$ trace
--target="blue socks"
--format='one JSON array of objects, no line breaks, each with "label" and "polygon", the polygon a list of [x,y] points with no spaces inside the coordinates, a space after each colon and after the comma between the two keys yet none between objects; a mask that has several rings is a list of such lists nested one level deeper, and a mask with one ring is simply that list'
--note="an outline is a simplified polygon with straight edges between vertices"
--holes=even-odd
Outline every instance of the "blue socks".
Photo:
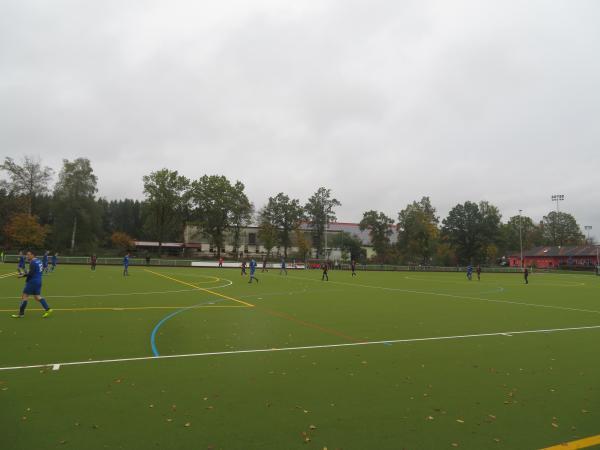
[{"label": "blue socks", "polygon": [[40,303],[45,310],[48,311],[50,309],[45,299],[46,298],[41,298]]},{"label": "blue socks", "polygon": [[20,305],[19,312],[20,315],[24,315],[25,314],[25,310],[27,306],[28,301],[26,300],[22,300]]}]

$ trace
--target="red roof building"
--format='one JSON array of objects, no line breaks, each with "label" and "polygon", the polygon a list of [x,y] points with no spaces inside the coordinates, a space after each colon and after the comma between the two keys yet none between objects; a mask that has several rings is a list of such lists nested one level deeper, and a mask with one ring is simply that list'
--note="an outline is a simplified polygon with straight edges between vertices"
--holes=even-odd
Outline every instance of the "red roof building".
[{"label": "red roof building", "polygon": [[[523,252],[523,263],[525,267],[550,268],[566,267],[570,266],[579,267],[593,267],[599,265],[598,260],[598,246],[568,246],[556,247],[546,246],[544,247],[538,247]],[[520,267],[520,254],[514,253],[509,256],[509,262],[511,267]]]}]

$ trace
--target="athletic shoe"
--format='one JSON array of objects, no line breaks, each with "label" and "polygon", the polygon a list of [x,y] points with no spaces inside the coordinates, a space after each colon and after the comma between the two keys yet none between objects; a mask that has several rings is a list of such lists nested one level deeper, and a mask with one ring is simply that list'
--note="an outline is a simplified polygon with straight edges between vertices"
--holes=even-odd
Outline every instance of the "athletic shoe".
[{"label": "athletic shoe", "polygon": [[23,315],[18,314],[14,314],[10,317],[15,318],[22,318],[25,316]]},{"label": "athletic shoe", "polygon": [[47,310],[42,316],[42,318],[46,318],[50,316],[52,314],[53,310],[51,309]]}]

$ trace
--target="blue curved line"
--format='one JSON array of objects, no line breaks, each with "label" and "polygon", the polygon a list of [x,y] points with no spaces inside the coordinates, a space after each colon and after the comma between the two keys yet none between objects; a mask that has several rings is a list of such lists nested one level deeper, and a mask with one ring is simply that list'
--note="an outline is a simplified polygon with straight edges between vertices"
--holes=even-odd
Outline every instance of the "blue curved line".
[{"label": "blue curved line", "polygon": [[162,325],[173,317],[183,312],[203,305],[217,303],[225,300],[219,299],[204,302],[177,310],[169,314],[163,318],[156,324],[151,333],[150,340],[153,356],[160,356],[156,344],[156,335],[158,331]]}]

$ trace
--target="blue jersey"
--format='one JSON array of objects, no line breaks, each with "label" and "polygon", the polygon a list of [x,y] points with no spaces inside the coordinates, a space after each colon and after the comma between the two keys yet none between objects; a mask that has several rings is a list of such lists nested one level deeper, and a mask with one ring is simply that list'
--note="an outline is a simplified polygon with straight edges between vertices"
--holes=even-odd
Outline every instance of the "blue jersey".
[{"label": "blue jersey", "polygon": [[283,258],[281,261],[281,268],[286,268],[286,262]]},{"label": "blue jersey", "polygon": [[24,256],[20,256],[19,258],[18,265],[19,268],[25,268],[25,258]]},{"label": "blue jersey", "polygon": [[128,267],[129,263],[129,256],[125,256],[123,260],[123,265],[126,267]]},{"label": "blue jersey", "polygon": [[57,256],[55,255],[54,254],[51,258],[51,264],[54,266],[56,266],[57,262]]},{"label": "blue jersey", "polygon": [[256,269],[257,264],[255,260],[251,260],[249,265],[250,269],[250,272],[254,272]]},{"label": "blue jersey", "polygon": [[473,272],[473,268],[472,266],[468,266],[467,269],[467,273],[471,273]]},{"label": "blue jersey", "polygon": [[27,283],[37,284],[41,285],[42,281],[42,277],[43,267],[42,263],[39,259],[35,258],[30,261],[29,270],[26,279]]},{"label": "blue jersey", "polygon": [[48,255],[44,255],[42,260],[43,266],[43,267],[47,267],[48,265]]}]

